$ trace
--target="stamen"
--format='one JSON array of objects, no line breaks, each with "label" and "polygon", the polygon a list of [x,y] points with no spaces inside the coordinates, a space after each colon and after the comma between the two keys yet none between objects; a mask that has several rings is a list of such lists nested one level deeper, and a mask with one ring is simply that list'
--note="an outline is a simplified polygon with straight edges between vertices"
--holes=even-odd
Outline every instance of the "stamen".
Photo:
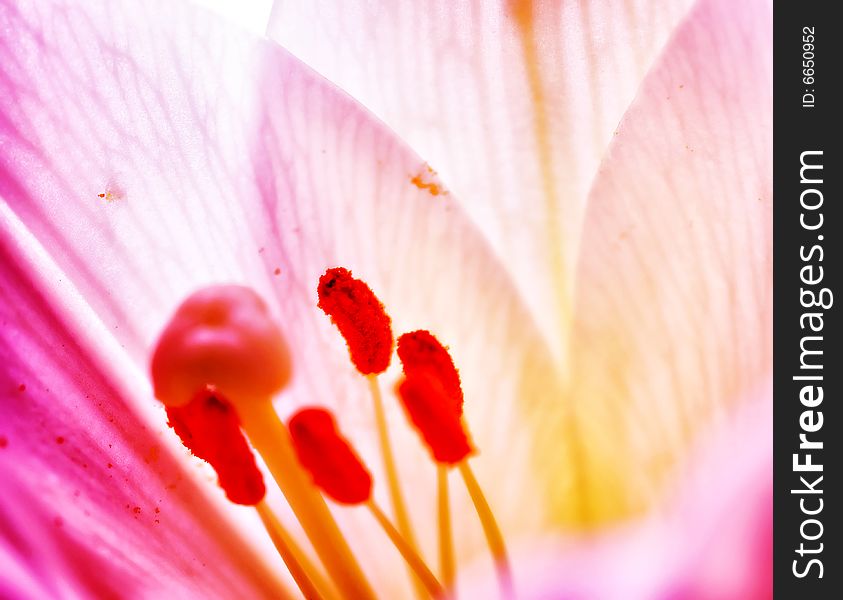
[{"label": "stamen", "polygon": [[329,316],[347,342],[351,359],[356,368],[364,375],[381,373],[389,366],[393,347],[393,339],[390,320],[382,304],[367,285],[363,281],[353,278],[351,272],[341,267],[328,269],[321,277],[318,286],[319,307]]},{"label": "stamen", "polygon": [[372,500],[366,503],[368,508],[402,556],[433,598],[446,598],[445,590],[415,550],[411,547],[390,522],[381,509]]},{"label": "stamen", "polygon": [[290,379],[290,362],[283,336],[271,318],[265,304],[251,289],[239,286],[217,286],[204,289],[192,295],[179,307],[163,332],[153,353],[151,371],[156,396],[169,408],[182,406],[190,402],[195,392],[211,386],[232,405],[238,416],[243,430],[256,450],[260,453],[340,592],[347,597],[370,599],[374,595],[322,497],[309,480],[295,456],[286,427],[279,420],[270,400]]},{"label": "stamen", "polygon": [[439,478],[440,559],[446,585],[451,585],[446,574],[454,568],[447,563],[452,555],[447,483],[445,467],[457,465],[476,510],[497,569],[502,593],[505,598],[512,598],[514,594],[511,573],[504,540],[490,507],[466,459],[473,452],[465,428],[463,416],[463,395],[457,370],[446,348],[429,331],[419,330],[399,337],[398,352],[406,377],[397,387],[398,394],[412,422],[419,431],[439,466]]},{"label": "stamen", "polygon": [[289,428],[296,452],[303,466],[310,472],[315,484],[337,502],[354,505],[366,504],[397,549],[424,585],[430,595],[436,598],[445,596],[441,585],[424,562],[383,513],[371,498],[372,482],[371,475],[345,438],[340,433],[330,412],[321,408],[306,408],[301,410],[290,419]]},{"label": "stamen", "polygon": [[496,520],[482,490],[466,460],[459,464],[459,469],[480,520],[492,556],[495,561],[503,598],[514,598],[513,582],[507,553],[503,537]]},{"label": "stamen", "polygon": [[220,485],[230,501],[237,504],[255,506],[275,546],[297,584],[306,598],[321,598],[310,579],[319,574],[271,512],[263,500],[266,491],[262,475],[242,432],[237,414],[228,402],[212,389],[206,389],[196,394],[188,405],[166,407],[169,423],[185,445],[195,456],[208,462],[216,471]]},{"label": "stamen", "polygon": [[462,416],[464,399],[459,374],[447,349],[428,331],[422,329],[399,336],[398,341],[397,352],[405,374],[409,377],[422,372],[434,376],[439,382],[446,397],[452,404],[458,415]]},{"label": "stamen", "polygon": [[255,506],[263,524],[294,580],[305,598],[318,600],[333,599],[334,595],[329,584],[320,571],[296,542],[294,537],[289,533],[266,503],[262,501]]},{"label": "stamen", "polygon": [[[414,551],[418,551],[416,540],[403,497],[389,437],[379,382],[376,375],[367,375],[373,402],[376,426],[379,442],[389,493],[398,531]],[[412,581],[416,595],[421,598],[425,597],[423,584],[413,572],[411,572]]]},{"label": "stamen", "polygon": [[279,418],[270,403],[246,403],[240,410],[243,426],[252,444],[262,456],[265,462],[341,594],[345,597],[365,599],[374,599],[374,594],[324,500],[297,458],[289,432]]},{"label": "stamen", "polygon": [[169,424],[181,439],[183,443],[195,456],[208,462],[217,473],[219,483],[232,503],[244,505],[257,505],[264,498],[266,490],[262,475],[239,426],[239,419],[228,401],[211,389],[203,389],[185,406],[170,406],[166,408]]},{"label": "stamen", "polygon": [[[389,365],[392,353],[393,339],[390,320],[383,305],[366,283],[353,277],[350,271],[338,267],[327,270],[320,279],[318,287],[319,306],[331,319],[346,340],[352,361],[359,372],[367,377],[372,398],[378,437],[391,504],[399,531],[412,547],[416,548],[415,537],[403,497],[388,433],[381,396],[376,374],[385,370]],[[419,581],[413,576],[413,585],[418,596],[423,597],[423,590]]]},{"label": "stamen", "polygon": [[398,395],[412,423],[419,432],[436,462],[452,466],[460,462],[474,452],[459,415],[454,411],[452,399],[446,394],[438,380],[428,372],[420,370],[400,381],[397,387]]},{"label": "stamen", "polygon": [[362,503],[370,498],[373,484],[371,475],[349,444],[338,432],[333,416],[326,409],[316,408],[306,408],[297,412],[289,421],[289,430],[297,456],[306,470],[311,473],[315,484],[338,503],[353,505]]},{"label": "stamen", "polygon": [[444,585],[454,597],[455,569],[452,528],[451,524],[449,494],[448,477],[448,468],[442,465],[437,465],[438,513],[438,534],[441,577]]}]

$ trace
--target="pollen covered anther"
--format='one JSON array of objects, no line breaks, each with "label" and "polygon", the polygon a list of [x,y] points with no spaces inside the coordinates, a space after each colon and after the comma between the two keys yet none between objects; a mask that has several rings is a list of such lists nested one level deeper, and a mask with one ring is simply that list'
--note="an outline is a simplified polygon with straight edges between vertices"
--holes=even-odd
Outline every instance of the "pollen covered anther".
[{"label": "pollen covered anther", "polygon": [[421,374],[435,378],[438,382],[444,395],[452,405],[459,416],[463,413],[464,398],[458,371],[447,349],[428,330],[419,330],[401,335],[398,339],[397,352],[402,364],[404,372],[408,378]]},{"label": "pollen covered anther", "polygon": [[264,498],[266,490],[263,478],[248,444],[240,429],[238,416],[228,401],[211,389],[199,391],[187,405],[166,407],[169,423],[185,445],[195,456],[208,462],[216,471],[220,485],[231,502],[243,505],[256,505]]},{"label": "pollen covered anther", "polygon": [[420,370],[398,382],[397,391],[402,404],[410,420],[421,436],[436,463],[454,466],[474,452],[460,416],[454,411],[453,398],[447,394],[437,377],[432,372]]},{"label": "pollen covered anther", "polygon": [[321,408],[306,408],[297,412],[290,420],[288,425],[294,448],[301,463],[313,478],[315,484],[329,496],[338,502],[345,504],[360,504],[370,499],[373,484],[371,475],[365,466],[346,440],[338,430],[334,419],[330,412]]},{"label": "pollen covered anther", "polygon": [[317,291],[319,299],[317,306],[325,312],[337,327],[347,343],[351,360],[359,372],[365,375],[381,373],[389,366],[393,345],[391,321],[382,304],[365,282],[354,278],[349,270],[339,267],[327,270],[320,278]]}]

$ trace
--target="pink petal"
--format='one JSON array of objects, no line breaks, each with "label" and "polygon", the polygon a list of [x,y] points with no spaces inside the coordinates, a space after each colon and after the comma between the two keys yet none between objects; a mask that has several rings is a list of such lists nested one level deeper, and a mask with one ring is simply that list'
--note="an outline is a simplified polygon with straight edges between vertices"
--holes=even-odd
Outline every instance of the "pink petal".
[{"label": "pink petal", "polygon": [[572,2],[487,0],[370,2],[362,0],[332,3],[276,2],[268,31],[271,36],[371,109],[432,164],[482,229],[516,282],[555,351],[561,352],[571,313],[572,277],[586,197],[603,153],[642,79],[691,2],[640,0],[620,3],[607,0]]},{"label": "pink petal", "polygon": [[[579,457],[580,505],[573,504],[564,479],[553,489],[560,518],[586,520],[627,515],[649,506],[687,445],[715,416],[726,415],[771,372],[771,131],[772,127],[771,8],[764,0],[737,3],[721,0],[704,0],[696,7],[646,81],[622,124],[591,193],[578,274],[577,311],[571,347],[572,356],[570,401],[575,404],[576,420],[569,426],[572,461]],[[548,419],[546,410],[535,417],[547,426],[545,440],[557,436],[561,421]],[[564,472],[571,463],[563,460],[543,463],[552,472]]]},{"label": "pink petal", "polygon": [[[103,344],[95,338],[109,336],[45,254],[32,252],[37,246],[3,204],[0,208],[4,235],[0,239],[0,320],[0,397],[0,472],[3,476],[0,497],[0,596],[6,598],[137,597],[141,595],[154,596],[177,589],[187,596],[229,597],[286,595],[262,557],[235,530],[216,502],[208,500],[206,490],[184,468],[184,457],[139,415],[133,403],[147,391],[112,339]],[[97,346],[111,355],[94,352]]]},{"label": "pink petal", "polygon": [[[523,496],[535,485],[529,470],[531,431],[521,419],[516,398],[548,402],[554,395],[554,374],[545,346],[502,269],[450,196],[434,196],[410,183],[424,164],[358,106],[275,46],[223,28],[216,20],[172,3],[87,2],[83,5],[53,2],[21,6],[5,1],[0,9],[3,30],[17,32],[0,47],[0,189],[3,239],[15,240],[8,288],[24,297],[7,305],[6,347],[24,345],[16,364],[38,367],[5,371],[14,387],[21,374],[40,378],[27,386],[26,401],[4,432],[11,448],[37,449],[37,470],[22,467],[17,477],[29,489],[42,489],[53,505],[72,507],[76,488],[93,514],[106,512],[101,531],[128,531],[138,562],[165,561],[150,556],[158,546],[181,552],[176,539],[195,539],[211,560],[238,547],[223,540],[227,524],[198,531],[210,508],[172,524],[172,539],[124,508],[123,495],[138,497],[144,517],[159,498],[183,516],[196,490],[165,490],[175,472],[192,481],[197,475],[162,449],[159,467],[146,467],[143,458],[151,445],[178,447],[144,380],[149,349],[176,305],[196,287],[219,282],[247,283],[272,303],[294,350],[295,378],[276,406],[283,415],[306,403],[332,406],[377,479],[375,494],[386,505],[367,383],[355,373],[342,340],[315,304],[317,278],[328,267],[342,264],[367,281],[386,304],[398,333],[425,326],[449,345],[463,375],[472,434],[482,454],[475,467],[508,531],[539,524],[542,511],[523,512]],[[389,402],[388,416],[424,545],[433,545],[434,488],[433,468],[396,402]],[[341,512],[372,579],[388,594],[405,586],[400,559],[387,549],[367,513]],[[125,474],[114,486],[103,470],[105,446],[118,433],[133,440],[119,453]],[[483,536],[474,520],[458,524],[461,553],[483,550]],[[190,574],[181,562],[159,585],[172,588],[181,572],[203,590],[213,586],[214,575]],[[107,369],[120,394],[86,388]],[[230,585],[246,587],[258,575],[234,575],[238,561],[224,569]],[[43,431],[28,426],[31,414],[53,414]],[[78,448],[89,468],[62,457],[65,448]],[[113,412],[127,417],[116,433],[107,419]],[[223,495],[209,481],[206,489],[218,507]],[[454,510],[469,511],[469,499],[457,496]],[[96,555],[104,566],[117,540]],[[112,488],[122,502],[110,508],[105,499]],[[63,360],[69,341],[79,344],[79,352]],[[33,563],[36,579],[47,577],[48,567]],[[501,464],[507,465],[507,486],[496,477]],[[395,365],[383,380],[384,390],[395,381]],[[61,447],[49,441],[60,434],[68,440]],[[102,541],[78,535],[78,544]]]}]

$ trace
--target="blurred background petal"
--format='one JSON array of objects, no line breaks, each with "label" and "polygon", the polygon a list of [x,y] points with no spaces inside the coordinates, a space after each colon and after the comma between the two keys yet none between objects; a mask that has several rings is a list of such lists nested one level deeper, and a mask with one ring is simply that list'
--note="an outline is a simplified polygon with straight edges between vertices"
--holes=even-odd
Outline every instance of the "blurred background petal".
[{"label": "blurred background petal", "polygon": [[195,4],[209,10],[223,17],[233,24],[248,30],[253,33],[261,35],[265,32],[272,7],[272,0],[189,0]]},{"label": "blurred background petal", "polygon": [[277,41],[373,111],[411,145],[441,176],[483,231],[521,290],[557,357],[562,357],[572,309],[573,275],[587,195],[608,143],[643,79],[692,2],[688,0],[575,1],[531,0],[433,0],[312,2],[276,0],[267,32]]},{"label": "blurred background petal", "polygon": [[[671,484],[650,514],[631,522],[608,525],[597,531],[539,537],[513,547],[518,596],[527,600],[766,600],[772,597],[772,423],[771,386],[768,380],[750,391],[730,417],[717,420],[692,444],[686,461],[674,470]],[[462,593],[472,598],[494,597],[496,589],[481,569],[471,565],[464,571]]]},{"label": "blurred background petal", "polygon": [[[568,401],[575,413],[568,426],[547,417],[561,414],[536,406],[535,421],[545,427],[537,445],[550,444],[566,429],[573,453],[539,454],[536,461],[545,467],[560,521],[593,522],[636,514],[651,505],[694,439],[716,419],[728,417],[771,372],[772,258],[772,44],[771,8],[766,1],[701,0],[678,31],[622,121],[590,194],[578,271],[575,321],[572,335]],[[568,481],[556,475],[573,469],[563,461],[573,454],[581,479]]]}]

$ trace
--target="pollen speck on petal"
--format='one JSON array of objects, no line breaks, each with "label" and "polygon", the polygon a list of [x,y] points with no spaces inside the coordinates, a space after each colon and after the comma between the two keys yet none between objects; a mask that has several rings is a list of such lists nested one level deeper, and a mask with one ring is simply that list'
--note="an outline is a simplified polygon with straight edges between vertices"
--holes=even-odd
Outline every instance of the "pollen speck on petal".
[{"label": "pollen speck on petal", "polygon": [[413,185],[422,190],[427,190],[432,196],[447,195],[447,191],[438,179],[437,174],[429,165],[426,165],[416,174],[410,177],[410,181]]}]

